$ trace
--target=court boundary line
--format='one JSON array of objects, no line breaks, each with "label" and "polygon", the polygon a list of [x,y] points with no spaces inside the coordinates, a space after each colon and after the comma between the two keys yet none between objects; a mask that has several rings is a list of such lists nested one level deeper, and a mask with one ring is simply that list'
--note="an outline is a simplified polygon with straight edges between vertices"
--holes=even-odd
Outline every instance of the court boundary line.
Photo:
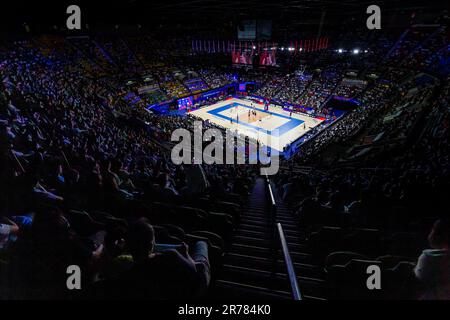
[{"label": "court boundary line", "polygon": [[[267,130],[263,128],[244,122],[237,122],[237,124],[245,126],[264,133],[268,135],[280,138],[281,136],[295,128],[305,123],[305,121],[269,111],[257,108],[253,108],[250,106],[234,101],[228,104],[206,111],[206,113],[223,119],[229,121],[235,121],[237,120],[219,113],[230,109],[234,107],[239,106],[252,110],[256,110],[267,114],[289,120],[288,122],[272,130]],[[272,134],[277,131],[278,135]]]}]

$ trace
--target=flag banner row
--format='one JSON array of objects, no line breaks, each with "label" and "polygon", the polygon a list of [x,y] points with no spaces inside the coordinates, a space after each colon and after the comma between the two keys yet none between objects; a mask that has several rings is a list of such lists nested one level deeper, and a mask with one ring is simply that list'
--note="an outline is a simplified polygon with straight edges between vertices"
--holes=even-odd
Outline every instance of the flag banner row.
[{"label": "flag banner row", "polygon": [[192,40],[192,52],[217,53],[248,52],[248,51],[261,53],[261,52],[273,50],[284,50],[292,52],[301,52],[305,53],[309,52],[313,52],[326,49],[329,47],[329,37],[321,37],[314,39],[306,39],[290,41],[288,46],[282,46],[278,43],[265,41],[261,42],[245,41],[214,40]]}]

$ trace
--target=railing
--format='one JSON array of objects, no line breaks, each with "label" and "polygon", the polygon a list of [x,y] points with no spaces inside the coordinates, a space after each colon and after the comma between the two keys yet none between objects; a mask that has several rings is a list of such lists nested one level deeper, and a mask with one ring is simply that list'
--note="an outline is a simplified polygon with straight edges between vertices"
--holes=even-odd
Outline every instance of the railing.
[{"label": "railing", "polygon": [[302,300],[302,298],[297,280],[296,275],[296,273],[294,267],[285,238],[283,229],[281,224],[277,222],[277,227],[283,253],[288,275],[292,293],[294,301],[295,300]]},{"label": "railing", "polygon": [[271,206],[276,208],[276,204],[272,188],[270,182],[269,178],[266,178],[266,179],[268,186],[269,193],[270,197],[270,200]]},{"label": "railing", "polygon": [[[295,270],[289,251],[282,226],[281,224],[276,222],[277,205],[275,199],[272,187],[269,179],[266,174],[266,181],[269,194],[269,204],[271,209],[270,216],[270,220],[272,228],[272,256],[274,260],[273,267],[273,271],[272,275],[274,276],[276,272],[277,258],[277,252],[280,244],[283,254],[284,260],[291,289],[292,296],[294,300],[302,300],[300,289],[298,284]],[[280,243],[276,242],[277,234],[280,241]]]}]

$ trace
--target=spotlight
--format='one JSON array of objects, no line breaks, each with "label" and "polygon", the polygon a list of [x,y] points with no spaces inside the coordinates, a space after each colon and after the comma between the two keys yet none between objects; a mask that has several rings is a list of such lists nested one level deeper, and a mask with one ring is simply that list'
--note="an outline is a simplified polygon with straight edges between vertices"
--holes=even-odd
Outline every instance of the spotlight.
[{"label": "spotlight", "polygon": [[337,49],[338,53],[343,53],[343,49],[338,49],[338,51]]},{"label": "spotlight", "polygon": [[353,52],[353,54],[359,54],[359,49],[354,49]]}]

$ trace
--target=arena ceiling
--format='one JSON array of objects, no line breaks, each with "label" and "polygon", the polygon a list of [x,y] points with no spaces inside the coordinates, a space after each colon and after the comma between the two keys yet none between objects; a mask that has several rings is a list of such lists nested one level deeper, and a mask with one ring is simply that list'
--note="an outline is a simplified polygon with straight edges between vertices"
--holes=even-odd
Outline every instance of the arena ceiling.
[{"label": "arena ceiling", "polygon": [[52,24],[62,25],[66,20],[65,9],[69,4],[78,4],[82,9],[83,16],[88,23],[120,24],[167,25],[182,25],[191,27],[208,28],[216,26],[236,25],[244,19],[270,19],[277,23],[285,26],[312,25],[318,25],[325,11],[325,23],[329,25],[339,25],[344,19],[359,17],[364,19],[367,6],[373,4],[379,5],[384,13],[412,11],[440,10],[445,9],[445,1],[403,0],[383,0],[379,1],[363,0],[258,0],[182,0],[178,1],[168,0],[78,0],[62,0],[57,2],[48,0],[33,1],[11,0],[2,2],[2,15],[0,22],[4,25],[19,25],[25,23],[30,23],[35,25]]},{"label": "arena ceiling", "polygon": [[[245,15],[268,15],[272,16],[284,14],[303,12],[320,12],[325,11],[330,12],[341,13],[346,12],[350,14],[360,11],[361,8],[365,8],[369,5],[374,4],[391,9],[398,8],[410,9],[429,6],[430,2],[422,1],[369,1],[347,0],[276,0],[272,1],[250,0],[240,1],[230,0],[226,1],[206,0],[187,0],[170,3],[166,1],[153,1],[153,8],[159,12],[166,14],[171,14],[186,13],[211,15],[219,13],[237,13]],[[147,0],[129,0],[127,5],[146,6]]]},{"label": "arena ceiling", "polygon": [[115,2],[114,7],[120,10],[131,10],[132,13],[138,11],[144,13],[150,10],[158,16],[164,16],[179,17],[183,15],[190,15],[190,17],[214,17],[218,18],[225,17],[228,19],[234,16],[272,17],[306,13],[319,13],[326,11],[332,14],[354,14],[359,12],[363,9],[372,4],[376,4],[386,10],[415,10],[432,6],[444,7],[444,1],[402,0],[383,0],[379,1],[367,0],[274,0],[270,1],[264,0],[243,0],[239,1],[233,0],[183,0],[179,1],[163,0],[123,0]]}]

